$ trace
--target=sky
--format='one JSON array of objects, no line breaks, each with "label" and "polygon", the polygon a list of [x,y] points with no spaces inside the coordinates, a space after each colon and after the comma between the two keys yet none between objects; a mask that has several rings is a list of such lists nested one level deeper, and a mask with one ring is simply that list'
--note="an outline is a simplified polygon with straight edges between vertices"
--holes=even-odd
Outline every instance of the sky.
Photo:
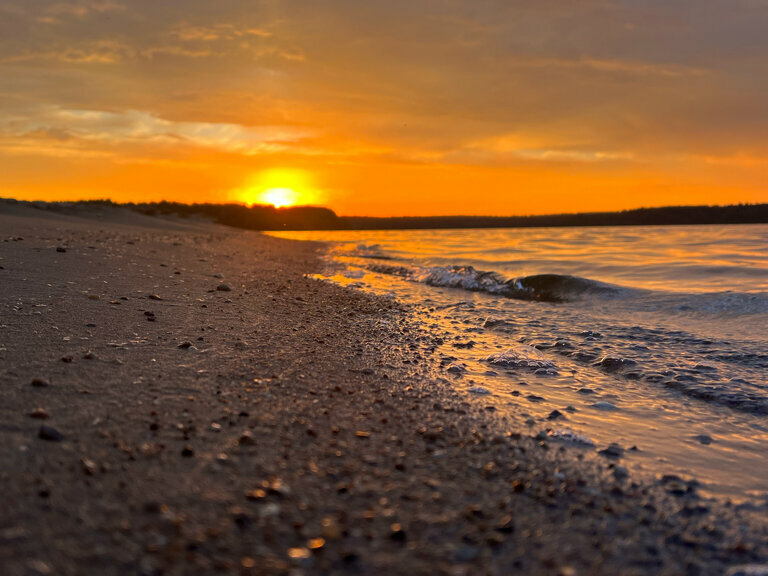
[{"label": "sky", "polygon": [[49,200],[108,199],[119,201],[321,203],[344,215],[533,214],[623,209],[648,206],[768,201],[768,0],[216,0],[0,0],[0,197]]}]

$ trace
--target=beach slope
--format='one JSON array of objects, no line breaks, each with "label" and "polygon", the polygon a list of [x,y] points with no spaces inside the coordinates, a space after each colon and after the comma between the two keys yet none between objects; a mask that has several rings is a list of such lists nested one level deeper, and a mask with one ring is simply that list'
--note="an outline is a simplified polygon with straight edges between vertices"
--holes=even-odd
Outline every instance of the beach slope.
[{"label": "beach slope", "polygon": [[768,562],[765,507],[727,505],[698,497],[695,485],[673,477],[646,484],[629,478],[608,459],[584,459],[574,450],[504,429],[480,403],[469,402],[436,377],[430,353],[436,345],[415,312],[395,303],[307,278],[318,268],[322,245],[287,241],[195,221],[153,218],[110,206],[51,211],[4,203],[0,208],[0,568],[3,575],[62,574],[722,574],[735,566]]}]

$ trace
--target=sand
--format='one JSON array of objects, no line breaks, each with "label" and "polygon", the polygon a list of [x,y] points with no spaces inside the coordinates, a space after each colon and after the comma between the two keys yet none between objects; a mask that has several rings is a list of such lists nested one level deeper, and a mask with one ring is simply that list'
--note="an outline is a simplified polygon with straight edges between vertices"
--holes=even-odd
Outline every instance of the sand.
[{"label": "sand", "polygon": [[0,574],[65,574],[722,574],[735,567],[768,562],[766,506],[733,504],[699,497],[694,482],[667,476],[651,483],[628,477],[618,458],[584,457],[582,451],[508,430],[483,403],[459,394],[437,376],[433,335],[411,308],[308,278],[320,265],[321,245],[286,241],[202,222],[152,218],[116,208],[72,208],[56,212],[0,202]]}]

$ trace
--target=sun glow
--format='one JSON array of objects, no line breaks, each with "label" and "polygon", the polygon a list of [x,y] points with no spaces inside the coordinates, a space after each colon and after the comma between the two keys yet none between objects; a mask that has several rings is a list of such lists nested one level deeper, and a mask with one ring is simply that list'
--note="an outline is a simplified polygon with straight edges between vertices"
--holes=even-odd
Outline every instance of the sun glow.
[{"label": "sun glow", "polygon": [[277,208],[294,205],[298,203],[299,195],[296,191],[290,188],[271,188],[264,191],[259,197],[259,203],[267,204],[271,204]]},{"label": "sun glow", "polygon": [[314,188],[311,175],[301,170],[287,169],[271,169],[263,172],[251,178],[247,185],[240,189],[233,191],[236,199],[249,205],[260,204],[272,205],[277,208],[301,205],[317,204],[322,200],[318,191]]}]

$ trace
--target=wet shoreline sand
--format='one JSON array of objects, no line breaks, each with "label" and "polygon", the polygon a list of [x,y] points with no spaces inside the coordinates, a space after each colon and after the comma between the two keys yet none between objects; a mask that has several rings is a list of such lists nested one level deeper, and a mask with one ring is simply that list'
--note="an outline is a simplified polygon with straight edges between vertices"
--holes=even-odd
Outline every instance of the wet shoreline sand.
[{"label": "wet shoreline sand", "polygon": [[694,484],[672,477],[645,484],[627,476],[617,460],[585,456],[577,450],[517,433],[509,435],[481,402],[469,402],[436,377],[433,336],[406,307],[305,277],[317,270],[320,245],[287,241],[201,223],[155,219],[112,208],[63,214],[6,206],[0,208],[0,383],[4,392],[0,410],[0,565],[4,574],[279,574],[283,573],[606,574],[722,574],[734,566],[768,561],[765,507],[735,506],[700,498]]}]

